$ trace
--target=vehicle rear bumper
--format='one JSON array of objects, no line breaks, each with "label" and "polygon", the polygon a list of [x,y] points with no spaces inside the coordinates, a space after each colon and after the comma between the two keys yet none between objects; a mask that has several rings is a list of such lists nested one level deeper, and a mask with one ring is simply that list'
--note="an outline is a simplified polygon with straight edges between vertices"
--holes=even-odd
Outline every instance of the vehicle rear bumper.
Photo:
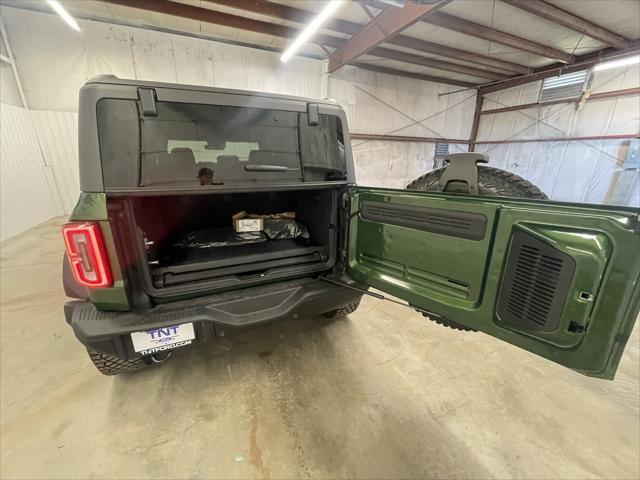
[{"label": "vehicle rear bumper", "polygon": [[88,348],[107,354],[129,359],[138,356],[133,347],[129,333],[193,322],[196,336],[196,342],[203,342],[255,325],[280,319],[309,317],[330,311],[358,301],[363,294],[355,290],[318,280],[304,279],[219,294],[212,296],[159,305],[150,310],[125,312],[108,312],[97,310],[91,302],[84,300],[67,302],[64,307],[65,317],[80,342]]}]

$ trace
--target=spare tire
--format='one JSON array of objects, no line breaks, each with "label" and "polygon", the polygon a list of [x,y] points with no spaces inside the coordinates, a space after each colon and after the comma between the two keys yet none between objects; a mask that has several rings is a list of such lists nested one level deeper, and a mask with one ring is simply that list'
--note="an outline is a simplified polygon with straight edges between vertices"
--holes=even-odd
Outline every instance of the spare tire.
[{"label": "spare tire", "polygon": [[[484,166],[478,166],[478,188],[480,195],[501,196],[536,199],[547,199],[548,197],[537,187],[528,181],[517,175],[500,169]],[[405,189],[427,191],[440,191],[438,183],[445,169],[446,168],[439,168],[419,177],[407,185]],[[441,325],[451,328],[464,331],[475,331],[475,330],[460,324],[442,317],[435,318],[431,318],[423,312],[421,312],[423,316],[432,320]]]},{"label": "spare tire", "polygon": [[[517,175],[500,169],[484,166],[478,166],[478,184],[480,195],[506,196],[509,197],[539,199],[547,199],[548,197],[537,187],[528,181]],[[439,191],[438,183],[445,168],[439,168],[419,177],[407,185],[405,189],[428,191]]]}]

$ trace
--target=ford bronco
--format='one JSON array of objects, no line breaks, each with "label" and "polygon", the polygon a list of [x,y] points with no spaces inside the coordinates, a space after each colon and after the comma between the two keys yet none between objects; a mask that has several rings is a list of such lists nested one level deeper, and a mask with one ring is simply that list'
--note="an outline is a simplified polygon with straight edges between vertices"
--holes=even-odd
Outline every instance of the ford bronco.
[{"label": "ford bronco", "polygon": [[[612,379],[640,309],[640,234],[639,209],[551,202],[532,184],[508,172],[476,164],[486,159],[475,152],[449,156],[447,166],[420,177],[403,190],[357,186],[345,112],[336,102],[246,91],[125,80],[102,75],[91,80],[80,90],[79,125],[80,197],[68,223],[61,228],[66,248],[63,272],[65,291],[74,300],[65,304],[65,318],[99,370],[109,376],[167,360],[174,349],[197,342],[205,342],[263,322],[317,315],[336,317],[355,311],[363,293],[383,298],[385,292],[441,324],[458,329],[481,331],[589,376]],[[284,211],[306,235],[273,239],[258,231],[253,235],[239,234],[232,227],[236,212],[248,212],[261,220]]]}]

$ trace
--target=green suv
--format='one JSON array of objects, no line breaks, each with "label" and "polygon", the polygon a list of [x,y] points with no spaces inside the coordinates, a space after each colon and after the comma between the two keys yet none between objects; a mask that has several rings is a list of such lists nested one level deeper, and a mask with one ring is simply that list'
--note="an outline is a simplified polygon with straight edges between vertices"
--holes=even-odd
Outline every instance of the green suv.
[{"label": "green suv", "polygon": [[[63,276],[66,294],[76,299],[65,304],[65,318],[101,373],[113,375],[167,360],[174,348],[211,340],[268,321],[317,315],[336,317],[355,311],[363,294],[383,297],[369,288],[394,296],[438,323],[458,329],[481,331],[590,376],[612,379],[640,308],[640,233],[638,209],[550,202],[537,188],[513,174],[477,164],[485,159],[474,153],[450,155],[447,166],[419,178],[403,190],[356,186],[346,114],[336,102],[253,92],[135,81],[102,75],[89,81],[80,91],[79,144],[81,195],[68,223],[62,229],[66,247]],[[239,212],[267,225],[278,225],[281,213],[288,219],[274,237],[266,232],[240,233],[233,226]]]}]

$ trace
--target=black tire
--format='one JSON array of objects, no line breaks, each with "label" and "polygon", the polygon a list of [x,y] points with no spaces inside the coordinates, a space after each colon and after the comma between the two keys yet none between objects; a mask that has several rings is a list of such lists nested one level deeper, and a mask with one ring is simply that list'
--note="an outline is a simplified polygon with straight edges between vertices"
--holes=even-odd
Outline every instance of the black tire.
[{"label": "black tire", "polygon": [[[478,186],[481,195],[505,196],[509,197],[539,199],[547,199],[548,197],[537,187],[528,181],[517,175],[500,169],[484,166],[478,166]],[[432,171],[414,180],[406,186],[406,189],[429,191],[436,191],[438,182],[445,168],[441,168]]]},{"label": "black tire", "polygon": [[[539,188],[521,177],[512,173],[496,168],[484,166],[478,166],[478,189],[481,195],[516,197],[517,198],[546,199],[548,198]],[[419,177],[407,185],[405,189],[428,191],[438,191],[438,182],[445,168],[439,168]],[[424,317],[430,319],[440,325],[450,328],[463,331],[477,331],[460,324],[442,317],[437,317],[431,318],[426,313],[421,312]]]},{"label": "black tire", "polygon": [[141,369],[149,364],[142,358],[137,358],[130,360],[126,360],[95,351],[87,350],[90,358],[98,370],[103,374],[109,376],[132,372]]},{"label": "black tire", "polygon": [[356,311],[359,306],[360,301],[357,302],[353,303],[323,314],[322,313],[323,317],[328,318],[334,319],[343,317],[347,315]]}]

